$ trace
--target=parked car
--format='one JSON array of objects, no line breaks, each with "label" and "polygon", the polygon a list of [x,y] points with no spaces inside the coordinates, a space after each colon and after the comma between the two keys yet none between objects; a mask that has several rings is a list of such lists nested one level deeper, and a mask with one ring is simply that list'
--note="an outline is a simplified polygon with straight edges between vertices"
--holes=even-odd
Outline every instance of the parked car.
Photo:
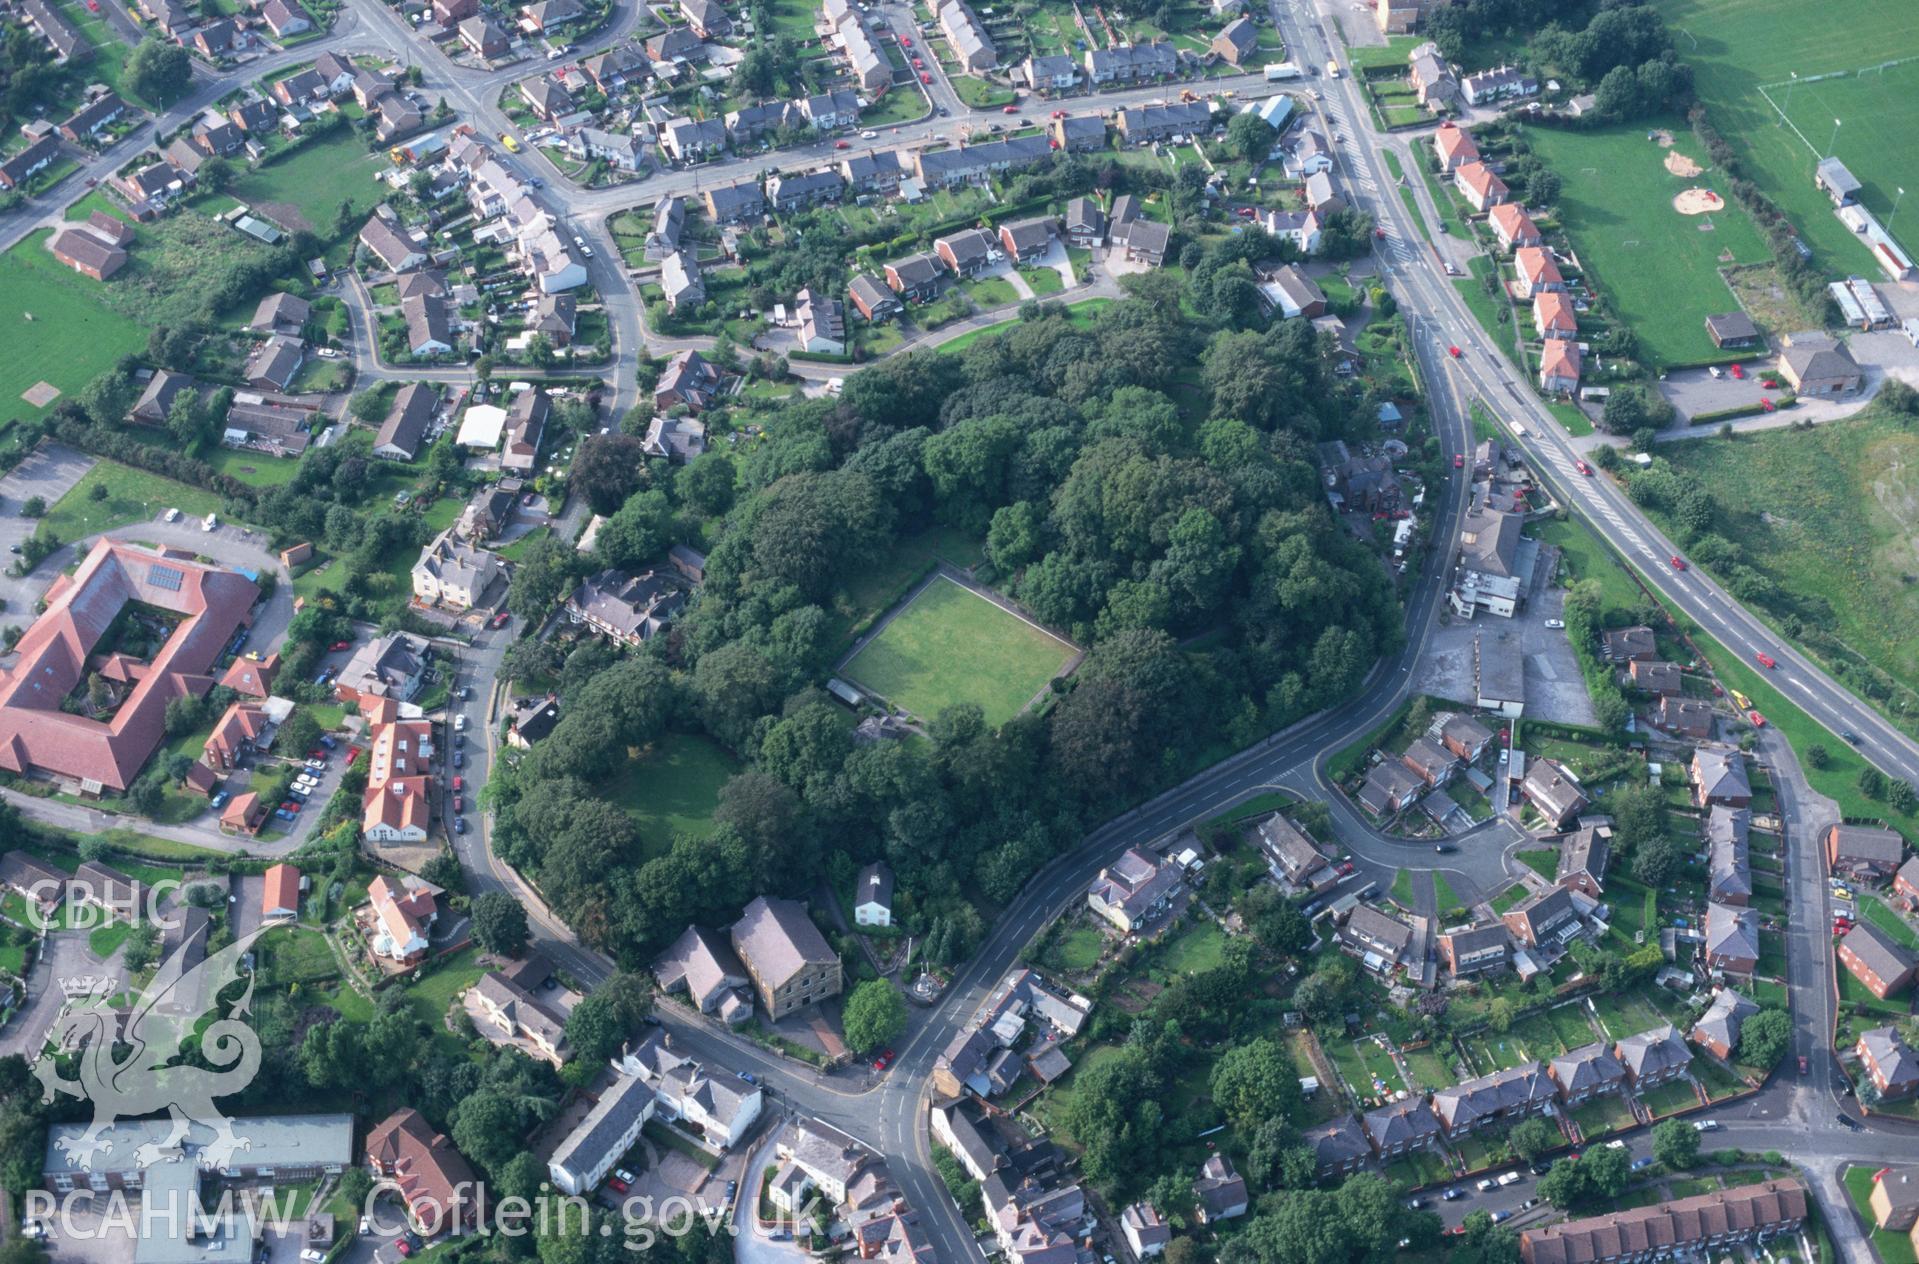
[{"label": "parked car", "polygon": [[1544,621],[1544,627],[1548,629],[1557,630],[1562,630],[1566,627],[1563,619],[1549,619]]},{"label": "parked car", "polygon": [[464,760],[464,752],[456,750],[453,755],[452,759],[453,765],[456,769],[463,768]]},{"label": "parked car", "polygon": [[502,609],[493,619],[490,626],[495,629],[503,628],[508,622],[510,618],[510,612]]},{"label": "parked car", "polygon": [[463,795],[456,794],[453,799],[453,808],[456,813],[463,810]]},{"label": "parked car", "polygon": [[463,817],[455,817],[453,821],[454,833],[463,835],[466,831],[466,824]]},{"label": "parked car", "polygon": [[1466,1197],[1465,1191],[1457,1187],[1451,1187],[1442,1192],[1441,1198],[1446,1201],[1453,1201]]},{"label": "parked car", "polygon": [[1770,670],[1777,668],[1777,661],[1770,656],[1762,652],[1755,653],[1756,660],[1761,666]]},{"label": "parked car", "polygon": [[1720,1126],[1717,1120],[1710,1119],[1695,1121],[1694,1126],[1696,1131],[1702,1133],[1717,1131]]},{"label": "parked car", "polygon": [[1456,469],[1463,468],[1464,460],[1463,454],[1454,454],[1453,459],[1453,467]]},{"label": "parked car", "polygon": [[330,752],[338,748],[338,740],[330,735],[322,735],[319,740],[321,746]]},{"label": "parked car", "polygon": [[227,791],[223,790],[218,790],[209,798],[209,806],[213,809],[218,809],[224,806],[228,801],[230,797]]},{"label": "parked car", "polygon": [[452,787],[456,792],[464,790],[464,778],[456,775],[452,780]]},{"label": "parked car", "polygon": [[329,652],[337,652],[347,650],[351,648],[351,640],[340,640],[331,644],[329,648]]}]

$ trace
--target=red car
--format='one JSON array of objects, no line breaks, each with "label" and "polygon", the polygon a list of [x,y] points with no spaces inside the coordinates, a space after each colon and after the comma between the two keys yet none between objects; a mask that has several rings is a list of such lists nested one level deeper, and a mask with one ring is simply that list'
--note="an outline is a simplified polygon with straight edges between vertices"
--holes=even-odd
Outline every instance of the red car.
[{"label": "red car", "polygon": [[463,795],[455,794],[453,801],[453,809],[456,813],[463,810]]},{"label": "red car", "polygon": [[464,780],[462,776],[455,775],[452,779],[452,787],[456,792],[464,790]]},{"label": "red car", "polygon": [[909,49],[913,47],[913,42],[911,38],[901,34],[900,39],[901,46]]},{"label": "red car", "polygon": [[912,58],[912,68],[916,71],[924,70],[924,65],[923,61],[920,57],[916,56]]},{"label": "red car", "polygon": [[88,10],[95,13],[100,13],[100,8],[98,0],[86,0]]},{"label": "red car", "polygon": [[413,1249],[410,1243],[404,1239],[401,1239],[396,1242],[396,1249],[399,1255],[404,1258],[410,1257],[413,1252]]},{"label": "red car", "polygon": [[1766,398],[1761,398],[1760,403],[1763,411],[1769,413],[1776,410],[1773,400]]},{"label": "red car", "polygon": [[333,643],[329,648],[329,652],[337,652],[346,650],[351,647],[351,642],[347,640],[341,640]]},{"label": "red car", "polygon": [[1456,469],[1463,468],[1463,454],[1454,454],[1453,459],[1453,467]]},{"label": "red car", "polygon": [[930,74],[923,72],[919,75],[920,81],[923,85],[930,85]]},{"label": "red car", "polygon": [[506,626],[510,618],[510,612],[502,609],[494,618],[491,622],[491,627],[497,629]]},{"label": "red car", "polygon": [[1580,474],[1584,476],[1591,476],[1593,471],[1590,465],[1583,460],[1575,461],[1575,467]]},{"label": "red car", "polygon": [[1676,571],[1684,572],[1687,568],[1687,564],[1683,559],[1674,554],[1669,560],[1671,567]]},{"label": "red car", "polygon": [[1387,235],[1386,230],[1382,227],[1375,227],[1374,234],[1375,239],[1385,239]]},{"label": "red car", "polygon": [[281,810],[296,814],[301,810],[303,805],[297,801],[289,799],[280,805]]},{"label": "red car", "polygon": [[1777,669],[1777,662],[1767,654],[1761,652],[1755,654],[1756,661],[1762,666],[1768,669]]},{"label": "red car", "polygon": [[1339,863],[1336,869],[1336,873],[1340,876],[1350,876],[1355,870],[1354,864],[1349,861]]},{"label": "red car", "polygon": [[1010,104],[1002,107],[1002,113],[1010,115],[1019,113],[1019,106]]},{"label": "red car", "polygon": [[1754,726],[1758,728],[1762,728],[1766,726],[1766,721],[1762,714],[1755,710],[1751,710],[1747,713],[1749,719]]},{"label": "red car", "polygon": [[347,761],[350,765],[361,753],[361,748],[357,746],[349,746],[347,753]]},{"label": "red car", "polygon": [[1770,377],[1762,379],[1761,384],[1764,389],[1769,390],[1776,390],[1780,388],[1779,381]]},{"label": "red car", "polygon": [[628,1184],[616,1176],[607,1178],[607,1186],[615,1192],[620,1194],[624,1194],[628,1192],[629,1188]]},{"label": "red car", "polygon": [[1066,117],[1066,112],[1063,110],[1056,110],[1052,112],[1050,117],[1054,119],[1061,119]]},{"label": "red car", "polygon": [[1236,209],[1236,214],[1240,217],[1248,219],[1253,219],[1257,218],[1257,212],[1256,208],[1250,207],[1241,207]]},{"label": "red car", "polygon": [[1746,376],[1742,365],[1737,362],[1729,366],[1729,371],[1734,379],[1743,380]]},{"label": "red car", "polygon": [[838,140],[834,146],[836,150],[845,150],[851,148],[850,142],[843,140]]},{"label": "red car", "polygon": [[1462,357],[1462,350],[1456,345],[1451,345],[1448,349],[1449,355],[1456,359]]},{"label": "red car", "polygon": [[894,1055],[893,1050],[888,1050],[875,1059],[873,1066],[873,1070],[883,1072],[890,1064]]},{"label": "red car", "polygon": [[1808,1058],[1802,1054],[1798,1059],[1799,1074],[1804,1075],[1808,1074]]}]

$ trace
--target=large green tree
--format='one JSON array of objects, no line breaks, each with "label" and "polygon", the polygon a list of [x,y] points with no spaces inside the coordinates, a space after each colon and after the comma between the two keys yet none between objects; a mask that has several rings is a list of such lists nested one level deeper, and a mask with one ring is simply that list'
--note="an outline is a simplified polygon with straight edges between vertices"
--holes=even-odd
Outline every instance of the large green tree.
[{"label": "large green tree", "polygon": [[906,1022],[905,1004],[897,989],[886,979],[870,979],[861,983],[848,995],[843,1007],[843,1024],[846,1043],[857,1053],[866,1053],[880,1048],[895,1039],[904,1031]]}]

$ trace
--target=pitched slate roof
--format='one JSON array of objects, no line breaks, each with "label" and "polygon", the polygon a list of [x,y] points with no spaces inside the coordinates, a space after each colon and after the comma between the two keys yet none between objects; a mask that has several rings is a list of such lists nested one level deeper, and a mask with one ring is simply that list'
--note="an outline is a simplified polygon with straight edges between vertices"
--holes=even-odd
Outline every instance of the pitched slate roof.
[{"label": "pitched slate roof", "polygon": [[1715,803],[1710,810],[1706,825],[1709,877],[1709,898],[1722,901],[1750,898],[1753,892],[1749,847],[1750,811]]},{"label": "pitched slate roof", "polygon": [[1568,1051],[1552,1059],[1548,1068],[1568,1096],[1583,1092],[1592,1092],[1618,1084],[1625,1079],[1625,1068],[1604,1042],[1594,1042]]},{"label": "pitched slate roof", "polygon": [[1709,902],[1705,931],[1706,950],[1711,956],[1758,960],[1757,916],[1752,909]]},{"label": "pitched slate roof", "polygon": [[1499,1113],[1527,1109],[1537,1103],[1553,1099],[1558,1093],[1543,1063],[1528,1061],[1516,1066],[1439,1090],[1433,1094],[1433,1110],[1453,1133]]},{"label": "pitched slate roof", "polygon": [[1744,1020],[1761,1009],[1756,1003],[1730,988],[1723,988],[1714,998],[1713,1002],[1696,1023],[1691,1034],[1694,1040],[1721,1045],[1730,1050],[1737,1046]]},{"label": "pitched slate roof", "polygon": [[1693,1056],[1670,1023],[1660,1027],[1634,1034],[1619,1041],[1616,1050],[1617,1055],[1636,1080],[1667,1074],[1690,1063]]}]

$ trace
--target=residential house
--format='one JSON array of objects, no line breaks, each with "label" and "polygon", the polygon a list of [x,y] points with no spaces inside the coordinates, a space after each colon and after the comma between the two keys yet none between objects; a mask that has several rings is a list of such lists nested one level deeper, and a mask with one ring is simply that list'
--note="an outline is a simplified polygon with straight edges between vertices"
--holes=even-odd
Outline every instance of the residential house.
[{"label": "residential house", "polygon": [[696,308],[705,303],[706,295],[702,273],[693,254],[684,248],[666,257],[661,266],[660,284],[668,310],[676,314]]},{"label": "residential house", "polygon": [[1066,116],[1052,121],[1049,129],[1052,139],[1062,151],[1069,153],[1093,152],[1105,149],[1107,141],[1106,119],[1097,115],[1084,114]]},{"label": "residential house", "polygon": [[460,42],[472,53],[482,58],[490,59],[504,55],[508,51],[509,43],[506,34],[492,18],[482,15],[475,15],[460,22],[457,31]]},{"label": "residential house", "polygon": [[1451,929],[1438,934],[1437,945],[1440,959],[1447,971],[1456,977],[1464,977],[1485,970],[1499,968],[1507,964],[1512,946],[1511,933],[1502,922],[1495,922],[1480,925]]},{"label": "residential house", "polygon": [[1693,1054],[1670,1023],[1659,1027],[1632,1035],[1617,1042],[1613,1051],[1625,1069],[1635,1090],[1640,1092],[1686,1075]]},{"label": "residential house", "polygon": [[973,276],[986,269],[996,245],[995,240],[982,230],[975,228],[965,230],[936,239],[935,251],[943,263],[962,279]]},{"label": "residential house", "polygon": [[1553,828],[1561,829],[1588,806],[1588,800],[1579,784],[1563,766],[1553,760],[1537,759],[1529,765],[1521,786],[1522,792],[1528,801]]},{"label": "residential house", "polygon": [[1739,808],[1750,808],[1752,793],[1745,767],[1743,755],[1740,751],[1701,747],[1695,749],[1689,772],[1695,806],[1703,807],[1716,804]]},{"label": "residential house", "polygon": [[1749,976],[1757,966],[1759,953],[1757,912],[1749,908],[1709,902],[1705,924],[1704,954],[1708,968]]},{"label": "residential house", "polygon": [[643,441],[643,451],[650,455],[662,457],[681,463],[689,461],[705,452],[707,444],[706,425],[693,417],[666,417],[655,415],[649,422]]},{"label": "residential house", "polygon": [[415,382],[401,387],[376,433],[372,455],[389,460],[410,461],[416,458],[438,406],[438,388],[429,383]]},{"label": "residential house", "polygon": [[1744,1021],[1761,1010],[1756,1003],[1729,987],[1724,987],[1716,993],[1711,1004],[1695,1024],[1690,1034],[1691,1039],[1722,1060],[1730,1060],[1738,1045]]},{"label": "residential house", "polygon": [[1123,256],[1128,262],[1140,262],[1156,268],[1163,264],[1170,241],[1171,230],[1167,224],[1145,219],[1132,219],[1121,224],[1117,222],[1111,230],[1112,243],[1122,248]]},{"label": "residential house", "polygon": [[1068,241],[1072,246],[1084,249],[1091,249],[1104,243],[1107,223],[1105,213],[1091,197],[1080,196],[1069,200],[1064,219],[1064,227]]},{"label": "residential house", "polygon": [[1224,1153],[1214,1152],[1206,1159],[1194,1184],[1194,1191],[1198,1205],[1196,1210],[1200,1223],[1209,1225],[1246,1214],[1249,1203],[1248,1187]]},{"label": "residential house", "polygon": [[1424,736],[1413,739],[1401,757],[1402,763],[1430,787],[1439,787],[1449,782],[1457,768],[1457,762],[1451,753]]},{"label": "residential house", "polygon": [[266,0],[257,11],[275,38],[283,40],[290,36],[310,31],[313,26],[312,20],[300,5],[289,0]]},{"label": "residential house", "polygon": [[427,255],[412,235],[399,223],[396,215],[382,204],[364,226],[359,235],[359,242],[380,265],[389,272],[400,273],[419,268],[427,262]]},{"label": "residential house", "polygon": [[[488,971],[472,987],[469,994],[478,1013],[476,1026],[488,1040],[525,1047],[556,1066],[563,1065],[571,1053],[565,1033],[565,1018],[546,1007],[521,978],[537,987],[539,979],[526,977],[536,973],[543,977],[551,972],[551,967],[537,957],[515,969]],[[531,971],[522,969],[530,963]]]},{"label": "residential house", "polygon": [[662,126],[659,133],[660,150],[671,160],[682,163],[698,162],[725,152],[727,135],[723,120],[715,118],[697,120],[684,116],[670,120]]},{"label": "residential house", "polygon": [[863,318],[871,322],[883,321],[897,315],[902,309],[899,299],[885,283],[867,273],[862,273],[852,277],[848,291],[850,299]]},{"label": "residential house", "polygon": [[23,0],[19,11],[51,48],[56,58],[64,65],[86,61],[93,56],[93,46],[72,20],[49,0]]},{"label": "residential house", "polygon": [[1171,140],[1175,137],[1200,135],[1210,131],[1212,124],[1212,108],[1207,101],[1135,105],[1119,109],[1116,118],[1116,127],[1125,143],[1140,145]]},{"label": "residential house", "polygon": [[1120,1217],[1121,1232],[1135,1258],[1142,1260],[1163,1253],[1172,1239],[1171,1229],[1154,1206],[1147,1202],[1136,1202],[1124,1208]]},{"label": "residential house", "polygon": [[85,861],[79,865],[66,887],[70,902],[98,910],[106,915],[109,922],[124,920],[131,924],[147,918],[151,911],[148,907],[148,888],[125,873],[100,861]]},{"label": "residential house", "polygon": [[1368,969],[1380,974],[1390,974],[1401,961],[1412,942],[1413,929],[1397,919],[1370,905],[1360,904],[1354,907],[1337,932],[1340,949],[1358,958]]},{"label": "residential house", "polygon": [[1702,700],[1669,696],[1661,698],[1656,714],[1657,726],[1673,735],[1700,740],[1707,740],[1712,736],[1714,713],[1711,704]]},{"label": "residential house", "polygon": [[1414,1096],[1373,1109],[1362,1116],[1363,1125],[1381,1159],[1387,1162],[1412,1152],[1429,1148],[1439,1142],[1443,1130],[1438,1117],[1424,1098]]},{"label": "residential house", "polygon": [[1112,865],[1101,870],[1089,888],[1087,898],[1089,907],[1124,933],[1133,933],[1161,916],[1182,886],[1181,872],[1178,866],[1138,847],[1127,849]]},{"label": "residential house", "polygon": [[1627,674],[1630,684],[1635,688],[1661,696],[1676,696],[1683,691],[1683,673],[1677,664],[1660,661],[1635,660],[1628,664]]},{"label": "residential house", "polygon": [[695,350],[677,352],[669,361],[654,389],[654,404],[657,412],[663,412],[680,405],[696,415],[710,405],[719,395],[723,380],[720,371]]},{"label": "residential house", "polygon": [[810,289],[802,288],[796,295],[799,327],[797,340],[801,351],[817,354],[844,355],[847,347],[846,323],[844,306],[839,300],[817,295]]},{"label": "residential house", "polygon": [[90,143],[96,140],[100,132],[125,115],[128,108],[125,102],[115,93],[109,91],[95,98],[60,124],[59,129],[60,135],[72,144]]},{"label": "residential house", "polygon": [[715,0],[679,0],[679,11],[689,26],[703,41],[720,40],[731,33],[733,24],[725,9]]},{"label": "residential house", "polygon": [[381,699],[390,698],[396,702],[410,701],[417,694],[426,671],[429,646],[425,640],[403,631],[370,640],[356,649],[336,679],[335,694],[341,700],[363,703],[366,698]]},{"label": "residential house", "polygon": [[1370,768],[1357,796],[1361,805],[1376,816],[1388,817],[1402,810],[1421,797],[1428,787],[1399,761],[1391,759],[1381,759]]},{"label": "residential house", "polygon": [[1557,1086],[1567,1108],[1576,1107],[1602,1095],[1621,1091],[1627,1083],[1627,1069],[1604,1042],[1594,1042],[1568,1051],[1550,1060],[1547,1071]]},{"label": "residential house", "polygon": [[654,962],[653,971],[661,990],[670,993],[684,990],[694,1008],[732,1024],[742,1022],[752,1014],[753,1004],[749,989],[750,977],[724,934],[691,926]]},{"label": "residential house", "polygon": [[1605,656],[1614,663],[1627,663],[1640,660],[1651,661],[1657,659],[1657,645],[1652,629],[1643,625],[1611,630],[1603,633],[1603,645]]},{"label": "residential house", "polygon": [[285,863],[276,863],[268,868],[263,876],[262,908],[261,915],[264,920],[290,920],[298,917],[301,892],[305,884],[300,869]]},{"label": "residential house", "polygon": [[1440,124],[1433,134],[1433,141],[1435,152],[1440,162],[1442,174],[1451,175],[1464,163],[1480,161],[1480,152],[1471,135],[1448,120]]},{"label": "residential house", "polygon": [[1310,209],[1300,210],[1267,210],[1258,221],[1267,233],[1277,239],[1289,242],[1303,255],[1312,255],[1319,251],[1322,235],[1322,223],[1318,213]]},{"label": "residential house", "polygon": [[1602,898],[1604,880],[1609,861],[1613,832],[1609,822],[1599,819],[1581,827],[1564,836],[1561,843],[1554,883],[1561,887],[1578,890],[1594,900]]},{"label": "residential house", "polygon": [[1248,18],[1240,17],[1231,21],[1214,37],[1209,46],[1209,51],[1236,68],[1241,66],[1256,52],[1258,41],[1258,30]]},{"label": "residential house", "polygon": [[894,877],[889,865],[882,861],[875,861],[862,868],[856,881],[854,895],[854,920],[856,925],[886,927],[892,926]]},{"label": "residential house", "polygon": [[[1546,292],[1567,290],[1566,283],[1550,251],[1540,246],[1521,246],[1515,252],[1516,296],[1523,299],[1534,299]],[[1576,320],[1567,328],[1566,337],[1576,328]]]},{"label": "residential house", "polygon": [[937,19],[939,28],[965,73],[979,73],[993,69],[998,63],[998,53],[993,41],[978,16],[965,0],[945,0],[938,6]]},{"label": "residential house", "polygon": [[591,126],[582,126],[568,135],[569,151],[588,161],[605,160],[620,171],[637,172],[645,166],[646,147],[639,137],[631,133],[614,132]]},{"label": "residential house", "polygon": [[366,1160],[373,1173],[396,1190],[415,1224],[428,1228],[458,1228],[471,1222],[479,1212],[475,1174],[447,1136],[434,1130],[417,1110],[408,1107],[399,1109],[371,1129],[366,1138]]},{"label": "residential house", "polygon": [[1726,905],[1743,906],[1749,903],[1753,892],[1749,847],[1750,811],[1715,803],[1709,810],[1704,828],[1708,857],[1708,898]]},{"label": "residential house", "polygon": [[403,298],[401,306],[406,329],[406,344],[411,355],[417,358],[431,358],[451,354],[455,347],[455,336],[452,331],[447,301],[439,297],[426,295]]},{"label": "residential house", "polygon": [[[1494,205],[1488,213],[1488,222],[1501,245],[1510,251],[1541,248],[1543,239],[1542,235],[1524,208],[1514,202],[1507,201]],[[1549,254],[1546,262],[1552,262]]]},{"label": "residential house", "polygon": [[[930,253],[919,253],[885,265],[885,278],[888,286],[898,294],[903,302],[920,303],[930,301],[938,296],[945,273],[941,256]],[[985,236],[977,230],[968,230],[979,237]]]},{"label": "residential house", "polygon": [[1017,264],[1032,264],[1050,250],[1057,224],[1051,217],[1038,217],[1017,221],[1011,221],[1000,225],[998,234],[1000,246],[1010,260]]},{"label": "residential house", "polygon": [[837,202],[843,197],[844,182],[838,170],[827,168],[814,171],[791,173],[776,173],[766,181],[765,194],[775,213],[784,214]]},{"label": "residential house", "polygon": [[273,683],[280,666],[280,655],[276,652],[269,652],[263,657],[255,650],[244,654],[236,656],[221,677],[220,684],[244,697],[264,701],[271,695]]},{"label": "residential house", "polygon": [[1576,338],[1578,330],[1576,313],[1568,296],[1564,292],[1547,290],[1532,294],[1532,312],[1535,331],[1541,338],[1570,340]]},{"label": "residential house", "polygon": [[1117,82],[1136,82],[1163,78],[1177,73],[1179,57],[1171,41],[1158,40],[1145,43],[1089,49],[1084,55],[1083,60],[1088,79],[1095,85]]},{"label": "residential house", "polygon": [[1830,874],[1860,882],[1875,885],[1893,876],[1903,858],[1904,844],[1902,836],[1887,828],[1840,823],[1829,826],[1823,841]]},{"label": "residential house", "polygon": [[1593,1217],[1569,1220],[1520,1232],[1519,1254],[1522,1264],[1595,1264],[1602,1261],[1633,1261],[1660,1258],[1717,1258],[1734,1255],[1737,1244],[1796,1232],[1806,1221],[1809,1203],[1806,1187],[1794,1177],[1738,1186],[1648,1206],[1609,1211]]},{"label": "residential house", "polygon": [[522,27],[542,33],[551,33],[557,28],[585,16],[586,10],[575,0],[537,0],[537,2],[521,5]]},{"label": "residential house", "polygon": [[1919,1168],[1903,1166],[1886,1168],[1874,1173],[1872,1190],[1869,1201],[1873,1224],[1877,1229],[1908,1234],[1919,1221]]},{"label": "residential house", "polygon": [[758,182],[743,181],[730,185],[716,186],[705,191],[703,198],[709,217],[717,224],[737,223],[763,216],[765,212],[765,200]]},{"label": "residential house", "polygon": [[1028,57],[1020,67],[1020,75],[1033,91],[1054,93],[1069,91],[1076,87],[1079,79],[1079,67],[1070,56],[1055,54]]},{"label": "residential house", "polygon": [[1458,102],[1460,86],[1436,44],[1429,41],[1414,48],[1409,57],[1409,79],[1419,103],[1435,114],[1454,108]]},{"label": "residential house", "polygon": [[1445,719],[1440,729],[1440,740],[1447,750],[1469,765],[1477,763],[1493,742],[1494,732],[1469,714],[1455,713]]},{"label": "residential house", "polygon": [[648,1034],[640,1049],[621,1058],[622,1069],[635,1068],[649,1083],[657,1097],[656,1116],[699,1134],[712,1147],[727,1151],[742,1141],[760,1117],[764,1102],[762,1088],[733,1074],[712,1075],[699,1064],[672,1051],[669,1033],[658,1029]]},{"label": "residential house", "polygon": [[1540,1061],[1527,1061],[1515,1066],[1438,1090],[1432,1094],[1432,1108],[1450,1138],[1460,1138],[1486,1125],[1513,1122],[1543,1112],[1558,1099],[1557,1085]]},{"label": "residential house", "polygon": [[1887,1026],[1865,1031],[1856,1043],[1855,1052],[1861,1067],[1873,1087],[1883,1100],[1895,1100],[1909,1096],[1919,1089],[1919,1059],[1894,1027]]},{"label": "residential house", "polygon": [[657,635],[685,607],[685,593],[666,576],[652,568],[636,574],[610,568],[583,579],[568,597],[564,610],[569,620],[583,625],[617,643],[636,648]]},{"label": "residential house", "polygon": [[1583,355],[1577,343],[1568,339],[1547,339],[1541,351],[1539,382],[1541,389],[1549,394],[1571,395],[1577,391],[1583,370]]},{"label": "residential house", "polygon": [[424,547],[410,573],[414,599],[423,604],[444,606],[459,612],[479,606],[502,571],[498,556],[458,539],[450,526]]},{"label": "residential house", "polygon": [[669,65],[699,59],[705,54],[706,46],[699,36],[686,26],[673,26],[648,38],[643,46],[644,52],[651,63]]},{"label": "residential house", "polygon": [[1295,265],[1289,264],[1277,269],[1270,281],[1260,284],[1259,289],[1263,305],[1287,319],[1296,318],[1313,319],[1325,314],[1328,305],[1324,293],[1316,283]]},{"label": "residential house", "polygon": [[1906,907],[1911,908],[1919,904],[1919,854],[1904,862],[1895,874],[1892,888],[1895,895],[1901,898]]},{"label": "residential house", "polygon": [[768,1017],[775,1021],[796,1010],[839,993],[842,986],[841,961],[807,915],[804,905],[797,901],[761,896],[751,903],[729,932],[735,950],[751,977]]},{"label": "residential house", "polygon": [[572,96],[559,81],[543,76],[522,80],[519,86],[520,94],[535,114],[544,121],[551,123],[571,113],[577,108]]},{"label": "residential house", "polygon": [[1839,961],[1877,997],[1883,1000],[1904,991],[1913,981],[1916,965],[1914,954],[1869,920],[1862,919],[1838,941],[1837,956]]},{"label": "residential house", "polygon": [[850,89],[838,88],[802,98],[797,104],[801,116],[807,125],[821,133],[830,133],[858,126],[861,104],[858,95]]},{"label": "residential house", "polygon": [[913,168],[911,157],[893,149],[850,154],[841,161],[839,170],[846,184],[857,194],[876,193],[890,195],[898,191],[901,179],[911,175]]},{"label": "residential house", "polygon": [[375,877],[369,885],[368,894],[374,920],[369,946],[375,954],[409,966],[424,960],[428,951],[430,930],[436,921],[438,888],[408,873],[396,881],[382,875]]},{"label": "residential house", "polygon": [[1554,887],[1546,891],[1532,894],[1500,916],[1515,938],[1529,948],[1562,944],[1580,934],[1582,922],[1574,896],[1568,888]]},{"label": "residential house", "polygon": [[228,772],[243,765],[245,757],[256,751],[265,749],[271,737],[272,726],[263,708],[253,702],[235,701],[226,709],[203,744],[203,758],[209,767],[221,772]]},{"label": "residential house", "polygon": [[548,1175],[553,1185],[567,1195],[585,1195],[598,1188],[615,1165],[638,1140],[645,1124],[653,1118],[657,1107],[656,1094],[640,1076],[621,1075],[601,1096],[589,1112],[559,1144],[548,1163]]},{"label": "residential house", "polygon": [[506,739],[508,745],[521,750],[529,749],[539,741],[550,735],[559,722],[560,710],[558,699],[550,695],[545,697],[527,697],[516,700],[508,707],[508,728]]},{"label": "residential house", "polygon": [[1510,200],[1510,191],[1503,181],[1481,160],[1461,164],[1454,173],[1455,183],[1474,209],[1483,213],[1489,211],[1492,206]]},{"label": "residential house", "polygon": [[1309,837],[1283,814],[1275,812],[1263,817],[1252,830],[1272,872],[1287,883],[1315,889],[1334,877],[1331,865]]},{"label": "residential house", "polygon": [[1523,98],[1538,95],[1540,88],[1538,81],[1520,69],[1509,65],[1502,66],[1466,76],[1460,80],[1460,92],[1468,105],[1477,107],[1501,100]]}]

